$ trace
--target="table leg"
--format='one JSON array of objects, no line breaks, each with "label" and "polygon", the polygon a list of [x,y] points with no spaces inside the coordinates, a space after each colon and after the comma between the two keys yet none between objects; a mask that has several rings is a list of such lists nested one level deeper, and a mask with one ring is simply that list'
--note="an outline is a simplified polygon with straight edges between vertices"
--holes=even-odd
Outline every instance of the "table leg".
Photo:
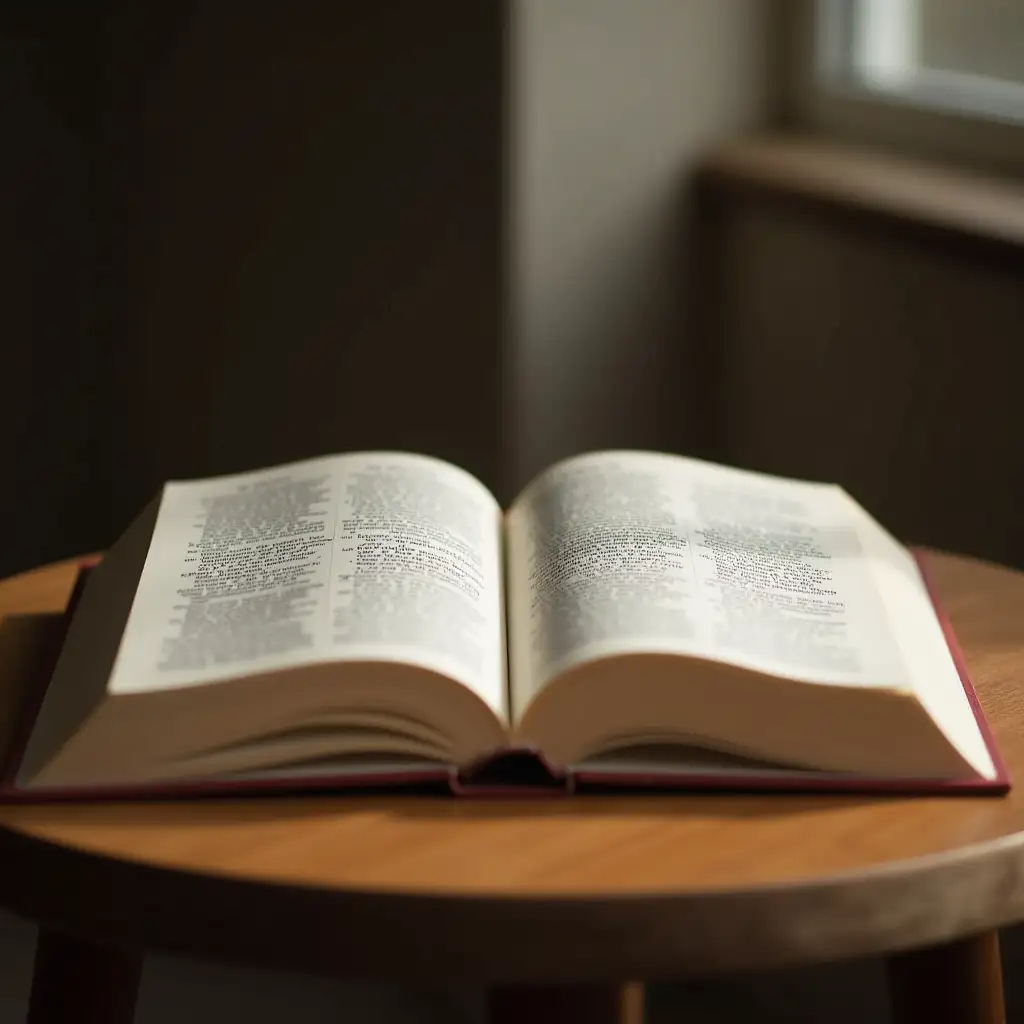
[{"label": "table leg", "polygon": [[509,987],[492,990],[489,995],[489,1024],[566,1024],[642,1024],[644,1017],[644,986],[638,982],[622,985]]},{"label": "table leg", "polygon": [[96,1021],[105,1024],[131,1024],[141,975],[142,955],[96,946],[61,933],[41,928],[38,936],[27,1024],[69,1024],[73,1022]]},{"label": "table leg", "polygon": [[942,945],[893,955],[886,960],[894,1024],[954,1024],[1006,1024],[998,931],[991,931]]}]

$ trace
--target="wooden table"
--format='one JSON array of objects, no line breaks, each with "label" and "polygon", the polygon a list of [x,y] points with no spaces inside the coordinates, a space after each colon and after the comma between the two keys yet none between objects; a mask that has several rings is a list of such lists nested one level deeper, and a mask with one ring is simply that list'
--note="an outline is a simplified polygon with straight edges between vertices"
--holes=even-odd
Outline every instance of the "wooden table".
[{"label": "wooden table", "polygon": [[[321,798],[139,805],[0,806],[0,905],[42,924],[30,1021],[130,1020],[142,950],[164,950],[241,964],[386,979],[423,978],[493,985],[493,1016],[500,1020],[610,1020],[639,1015],[642,989],[628,980],[782,966],[873,953],[888,953],[893,997],[900,1020],[995,1022],[1004,1019],[996,927],[1024,919],[1024,782],[1006,798],[644,797],[478,803],[416,798]],[[972,560],[936,554],[933,571],[1013,777],[1024,781],[1024,575]],[[13,686],[47,623],[67,598],[74,566],[65,562],[0,583],[0,684]]]}]

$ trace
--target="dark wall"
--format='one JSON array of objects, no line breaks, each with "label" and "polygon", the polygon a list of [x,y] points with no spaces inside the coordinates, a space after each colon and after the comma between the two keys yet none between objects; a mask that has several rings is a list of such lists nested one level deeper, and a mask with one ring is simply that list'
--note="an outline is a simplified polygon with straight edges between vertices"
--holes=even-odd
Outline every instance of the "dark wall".
[{"label": "dark wall", "polygon": [[0,250],[0,574],[27,567],[39,559],[92,545],[104,513],[84,497],[108,471],[97,450],[98,423],[95,411],[101,388],[99,329],[102,273],[97,228],[95,93],[99,85],[95,72],[93,27],[72,4],[42,7],[23,1],[3,6],[0,22]]},{"label": "dark wall", "polygon": [[232,471],[332,451],[368,447],[410,448],[450,458],[498,486],[500,454],[502,4],[452,3],[238,5],[112,0],[72,19],[54,20],[31,6],[3,37],[20,59],[4,71],[17,80],[3,100],[18,139],[14,206],[20,240],[5,239],[6,347],[14,352],[7,379],[18,399],[3,412],[2,471],[22,499],[5,502],[0,529],[23,540],[0,546],[0,573],[109,542],[164,478]]}]

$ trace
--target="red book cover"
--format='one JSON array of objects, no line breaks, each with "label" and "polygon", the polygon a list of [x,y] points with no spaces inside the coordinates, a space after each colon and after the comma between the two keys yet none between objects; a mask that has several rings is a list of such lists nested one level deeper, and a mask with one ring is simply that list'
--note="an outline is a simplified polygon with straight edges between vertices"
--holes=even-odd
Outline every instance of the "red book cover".
[{"label": "red book cover", "polygon": [[92,566],[84,562],[52,647],[42,653],[23,708],[18,710],[19,726],[4,756],[0,779],[0,802],[25,802],[179,798],[323,792],[372,793],[393,792],[433,794],[446,793],[469,797],[516,797],[621,791],[835,792],[869,794],[1004,794],[1010,787],[1009,775],[981,706],[951,624],[938,599],[925,554],[914,552],[971,708],[996,768],[996,778],[962,780],[906,778],[877,778],[825,772],[743,768],[741,772],[691,771],[668,772],[569,770],[550,764],[538,751],[517,748],[500,751],[467,768],[437,766],[409,771],[304,776],[291,773],[268,773],[258,778],[208,779],[160,784],[25,790],[16,786],[16,775],[60,650],[60,645]]}]

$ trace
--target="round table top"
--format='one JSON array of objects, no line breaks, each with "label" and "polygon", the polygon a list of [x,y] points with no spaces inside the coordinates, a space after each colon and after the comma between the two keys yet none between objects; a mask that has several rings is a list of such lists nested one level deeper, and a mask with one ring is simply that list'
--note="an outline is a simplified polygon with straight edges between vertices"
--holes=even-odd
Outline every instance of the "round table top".
[{"label": "round table top", "polygon": [[[350,973],[527,981],[648,978],[697,971],[762,967],[924,945],[1024,918],[1024,791],[1024,786],[1003,797],[902,797],[726,795],[593,797],[482,802],[420,797],[318,797],[0,807],[0,903],[28,917],[101,939],[255,964]],[[1024,574],[966,558],[934,553],[929,560],[982,703],[1013,777],[1024,778]],[[0,686],[24,651],[2,638],[21,614],[59,611],[68,597],[76,563],[67,561],[0,582]]]}]

